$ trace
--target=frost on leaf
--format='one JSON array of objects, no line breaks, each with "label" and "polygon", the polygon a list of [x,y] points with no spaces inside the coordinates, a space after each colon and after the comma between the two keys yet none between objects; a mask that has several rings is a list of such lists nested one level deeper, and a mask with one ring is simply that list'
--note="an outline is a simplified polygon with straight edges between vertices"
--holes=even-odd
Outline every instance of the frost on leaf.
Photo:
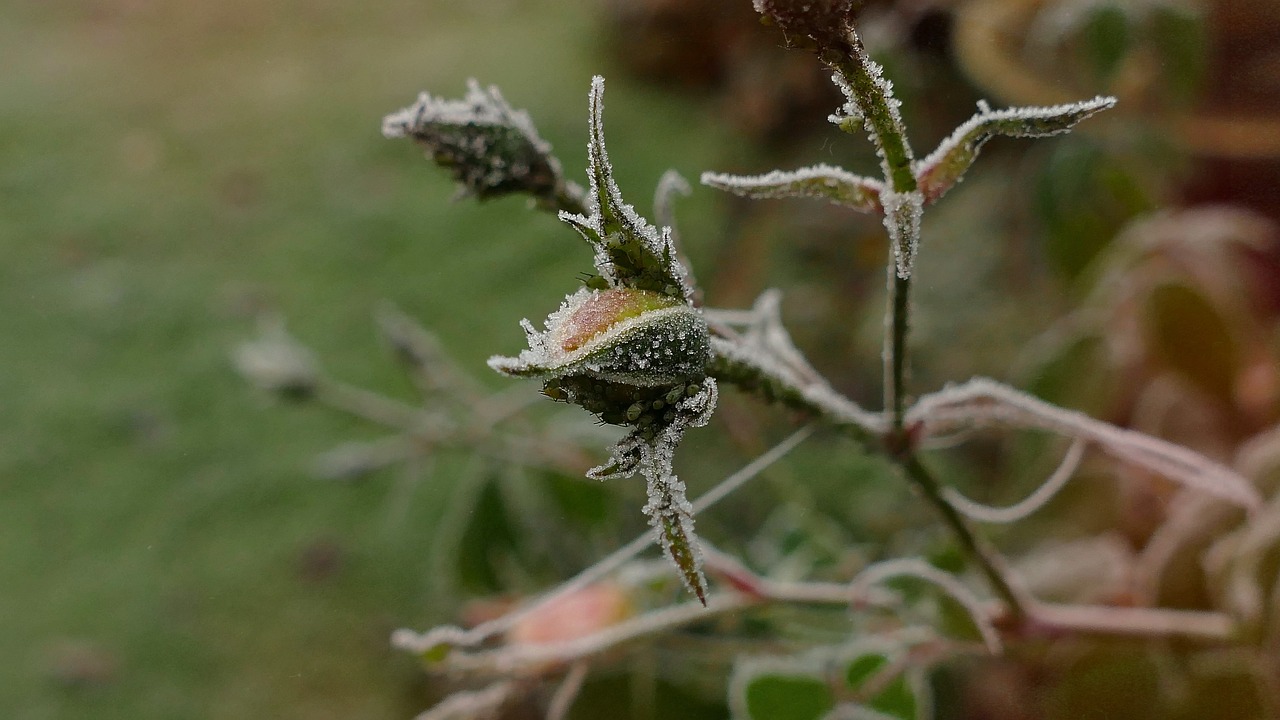
[{"label": "frost on leaf", "polygon": [[415,104],[383,118],[382,133],[387,138],[410,137],[424,147],[435,163],[450,171],[465,195],[473,195],[481,200],[513,193],[528,193],[546,205],[556,207],[558,197],[581,194],[581,189],[564,182],[558,160],[553,156],[551,146],[541,139],[527,113],[513,109],[503,98],[496,87],[483,88],[474,80],[469,80],[467,96],[460,100],[449,100],[421,92]]},{"label": "frost on leaf", "polygon": [[1024,137],[1043,137],[1066,133],[1077,124],[1090,116],[1115,105],[1116,98],[1099,96],[1087,101],[1048,107],[1024,107],[993,111],[981,102],[980,112],[961,125],[928,156],[915,164],[914,169],[919,186],[927,202],[933,202],[939,198],[960,180],[974,160],[983,144],[993,136]]},{"label": "frost on leaf", "polygon": [[880,195],[884,188],[881,181],[855,175],[837,167],[820,164],[793,171],[774,171],[763,175],[741,176],[707,172],[700,177],[703,184],[749,198],[807,197],[825,199],[833,203],[862,212],[880,211]]},{"label": "frost on leaf", "polygon": [[887,190],[880,195],[884,208],[884,224],[888,232],[895,258],[897,275],[904,279],[909,279],[912,273],[920,235],[920,226],[924,200],[922,192],[898,193]]},{"label": "frost on leaf", "polygon": [[674,403],[670,417],[645,426],[638,426],[616,444],[607,463],[588,471],[588,477],[601,480],[626,477],[639,473],[646,478],[648,500],[643,510],[649,517],[659,545],[676,566],[687,588],[697,596],[702,603],[706,604],[706,582],[701,570],[702,557],[694,531],[693,509],[686,496],[684,484],[673,474],[673,461],[676,448],[688,429],[705,425],[714,411],[718,395],[715,379],[707,378],[700,386],[685,386],[679,389],[684,395]]},{"label": "frost on leaf", "polygon": [[625,202],[614,179],[604,141],[602,111],[603,78],[597,75],[593,80],[590,96],[590,136],[588,146],[590,188],[586,215],[562,212],[559,217],[579,231],[595,250],[595,266],[609,287],[627,287],[650,291],[688,300],[693,294],[676,254],[670,228],[657,229],[638,214],[633,207]]}]

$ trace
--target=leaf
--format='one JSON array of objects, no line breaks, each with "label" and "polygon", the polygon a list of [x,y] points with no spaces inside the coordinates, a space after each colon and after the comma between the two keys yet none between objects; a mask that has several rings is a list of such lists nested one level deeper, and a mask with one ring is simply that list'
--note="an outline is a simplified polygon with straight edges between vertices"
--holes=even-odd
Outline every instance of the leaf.
[{"label": "leaf", "polygon": [[1116,98],[1099,96],[1087,101],[1046,107],[1021,107],[994,111],[981,102],[980,112],[961,125],[928,156],[914,164],[913,169],[926,202],[934,202],[960,181],[977,156],[982,145],[991,138],[999,135],[1011,137],[1045,137],[1066,133],[1077,124],[1090,116],[1115,105]]},{"label": "leaf", "polygon": [[900,558],[875,563],[862,570],[850,584],[850,591],[856,593],[875,586],[887,586],[899,591],[904,600],[910,602],[918,598],[931,597],[939,598],[941,602],[949,602],[954,616],[968,616],[968,623],[960,626],[966,635],[985,644],[992,654],[998,654],[1001,649],[1001,641],[980,600],[956,576],[941,570],[918,558]]},{"label": "leaf", "polygon": [[1102,80],[1109,80],[1116,72],[1129,49],[1130,43],[1129,19],[1123,8],[1115,4],[1107,3],[1094,6],[1087,14],[1081,30],[1084,50],[1092,70],[1096,77]]},{"label": "leaf", "polygon": [[908,677],[904,674],[893,681],[880,693],[870,700],[867,704],[874,709],[889,716],[903,720],[914,720],[918,717],[921,705],[918,701],[917,695]]},{"label": "leaf", "polygon": [[742,196],[757,199],[791,197],[804,197],[826,199],[835,204],[861,212],[876,212],[881,209],[880,196],[885,184],[877,180],[855,175],[837,167],[820,164],[793,171],[776,170],[763,175],[744,176],[707,172],[701,176],[701,183]]},{"label": "leaf", "polygon": [[692,294],[692,287],[685,281],[685,273],[676,256],[670,228],[665,228],[660,232],[640,216],[633,207],[625,202],[615,181],[604,140],[602,99],[605,79],[597,75],[593,80],[589,98],[590,126],[588,149],[590,186],[586,215],[561,212],[560,218],[575,228],[596,250],[595,266],[610,287],[625,286],[659,293],[688,300]]},{"label": "leaf", "polygon": [[742,704],[746,714],[739,716],[742,720],[819,720],[834,706],[833,693],[824,680],[817,676],[801,674],[784,674],[779,672],[758,675],[750,679],[742,690]]},{"label": "leaf", "polygon": [[[901,661],[903,649],[894,647],[872,645],[853,645],[853,653],[844,658],[843,673],[846,684],[853,693],[860,698],[859,703],[876,711],[883,716],[903,720],[916,720],[931,703],[924,694],[928,692],[928,686],[920,669],[908,666],[893,667],[893,663]],[[894,671],[899,673],[881,686],[883,673]],[[867,683],[874,683],[879,687],[869,694]]]},{"label": "leaf", "polygon": [[1137,158],[1117,158],[1099,142],[1081,136],[1059,143],[1038,176],[1035,189],[1035,209],[1047,232],[1047,253],[1060,276],[1068,280],[1076,279],[1130,219],[1155,208],[1154,202],[1136,173],[1140,163]]},{"label": "leaf", "polygon": [[669,473],[669,468],[649,466],[645,470],[648,477],[648,490],[649,500],[643,508],[657,534],[658,543],[676,566],[686,587],[695,594],[702,604],[706,606],[706,581],[702,571],[702,558],[694,531],[693,509],[686,497],[683,482]]},{"label": "leaf", "polygon": [[1169,282],[1157,286],[1150,292],[1144,307],[1144,322],[1152,349],[1161,361],[1196,386],[1226,403],[1233,403],[1233,391],[1239,364],[1240,351],[1227,321],[1199,291],[1183,283]]},{"label": "leaf", "polygon": [[468,589],[479,592],[497,592],[504,589],[504,583],[500,573],[502,559],[515,557],[519,552],[521,544],[509,511],[495,478],[487,478],[471,511],[471,516],[458,543],[457,572],[459,581]]},{"label": "leaf", "polygon": [[1162,62],[1165,78],[1175,99],[1182,102],[1190,102],[1194,99],[1204,80],[1207,63],[1207,40],[1203,21],[1194,10],[1175,4],[1160,4],[1151,9],[1148,32]]},{"label": "leaf", "polygon": [[890,661],[886,655],[879,653],[866,653],[852,658],[847,664],[845,670],[845,676],[846,682],[850,689],[858,689],[868,680],[887,666]]},{"label": "leaf", "polygon": [[469,80],[467,94],[462,100],[450,100],[421,93],[414,104],[384,118],[381,131],[386,138],[411,138],[423,146],[436,164],[450,172],[465,194],[474,196],[481,200],[513,193],[528,193],[549,207],[577,207],[581,203],[570,196],[580,195],[580,189],[572,187],[563,180],[559,163],[552,153],[550,145],[541,139],[527,113],[515,110],[505,101],[496,87],[483,88],[474,80]]}]

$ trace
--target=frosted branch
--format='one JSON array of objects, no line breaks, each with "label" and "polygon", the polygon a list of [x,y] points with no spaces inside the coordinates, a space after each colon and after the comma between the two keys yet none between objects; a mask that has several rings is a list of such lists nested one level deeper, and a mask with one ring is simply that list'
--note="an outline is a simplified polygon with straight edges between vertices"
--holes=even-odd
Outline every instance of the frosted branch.
[{"label": "frosted branch", "polygon": [[1091,443],[1118,460],[1162,475],[1195,490],[1203,492],[1252,510],[1261,507],[1261,497],[1249,481],[1233,471],[1183,447],[1137,432],[1117,427],[1076,412],[1052,405],[1032,396],[988,379],[979,378],[922,397],[906,414],[907,424],[920,424],[924,437],[946,434],[970,426],[999,425],[1046,430]]},{"label": "frosted branch", "polygon": [[418,715],[414,720],[495,720],[500,717],[501,709],[511,698],[516,688],[515,682],[499,682],[477,691],[465,691],[454,693],[430,710]]},{"label": "frosted branch", "polygon": [[952,488],[944,488],[944,496],[958,510],[969,518],[982,522],[1002,524],[1009,524],[1023,519],[1042,507],[1064,487],[1077,470],[1087,445],[1084,440],[1075,439],[1060,464],[1046,481],[1022,501],[1007,507],[991,507],[973,501]]},{"label": "frosted branch", "polygon": [[825,199],[835,204],[865,213],[881,211],[880,196],[885,187],[881,181],[852,174],[840,168],[821,164],[793,171],[776,170],[763,175],[745,176],[706,172],[701,177],[702,184],[724,190],[740,196],[757,199],[792,197],[803,197]]},{"label": "frosted branch", "polygon": [[555,692],[549,704],[545,720],[564,720],[567,716],[573,702],[580,692],[589,670],[589,666],[584,662],[580,662],[573,665],[565,678]]},{"label": "frosted branch", "polygon": [[989,613],[982,602],[957,578],[918,558],[906,558],[885,561],[871,565],[858,574],[849,585],[850,592],[856,594],[865,593],[866,589],[895,577],[909,577],[924,581],[936,587],[963,607],[978,630],[988,650],[993,654],[1000,654],[1002,647],[998,632],[992,623]]},{"label": "frosted branch", "polygon": [[926,202],[932,203],[960,181],[986,141],[995,136],[1020,137],[1045,137],[1065,133],[1081,121],[1116,104],[1116,98],[1099,96],[1087,101],[1048,107],[1023,107],[992,111],[984,103],[980,104],[980,112],[961,125],[928,156],[914,164],[913,169]]}]

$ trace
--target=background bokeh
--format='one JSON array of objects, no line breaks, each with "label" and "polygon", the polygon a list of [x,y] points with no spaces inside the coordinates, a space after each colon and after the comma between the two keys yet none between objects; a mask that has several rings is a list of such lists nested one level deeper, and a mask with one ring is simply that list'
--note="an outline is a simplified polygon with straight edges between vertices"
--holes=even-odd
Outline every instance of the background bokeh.
[{"label": "background bokeh", "polygon": [[[472,553],[458,578],[441,578],[439,522],[477,472],[466,452],[442,453],[429,476],[387,470],[358,483],[318,483],[309,467],[315,453],[375,431],[343,415],[273,403],[236,376],[229,356],[263,314],[280,314],[334,376],[399,397],[413,396],[376,335],[370,312],[388,299],[435,331],[462,365],[494,389],[506,385],[482,371],[486,356],[520,348],[519,317],[543,317],[589,262],[574,233],[519,200],[449,203],[454,187],[411,146],[380,137],[380,119],[424,90],[459,97],[469,76],[500,86],[512,105],[528,109],[573,178],[585,164],[586,89],[593,73],[609,76],[605,122],[620,184],[642,210],[663,170],[752,172],[824,161],[867,172],[875,163],[861,139],[841,136],[823,122],[835,97],[817,66],[756,26],[747,1],[690,3],[521,0],[186,2],[179,0],[14,0],[0,5],[0,535],[0,716],[8,718],[408,718],[440,691],[386,641],[392,628],[428,626],[457,616],[462,598],[529,590],[641,528],[638,488],[589,490],[609,528],[587,519],[577,556],[507,584],[512,548]],[[1172,50],[1141,18],[1099,15],[1037,45],[1063,53],[1057,64],[1017,43],[1032,33],[996,1],[875,3],[868,38],[896,77],[920,154],[971,113],[975,100],[1038,102],[1108,90],[1133,93],[1130,108],[1078,135],[1037,145],[993,142],[969,178],[928,216],[919,276],[915,380],[922,388],[980,373],[1008,379],[1125,425],[1151,421],[1139,389],[1174,377],[1171,406],[1204,422],[1164,429],[1193,446],[1213,427],[1206,449],[1221,458],[1277,422],[1276,289],[1277,150],[1264,142],[1277,117],[1275,14],[1266,1],[1213,4],[1192,28],[1174,26]],[[688,251],[715,305],[744,306],[764,287],[781,286],[798,341],[844,391],[876,406],[884,247],[878,222],[805,202],[747,204],[698,189],[678,207]],[[774,551],[799,537],[834,554],[853,546],[867,559],[944,544],[931,531],[884,543],[929,518],[844,443],[815,440],[733,512],[699,524],[724,543],[745,542],[759,528]],[[1115,237],[1145,212],[1207,202],[1231,204],[1260,239],[1207,284],[1244,286],[1246,309],[1223,310],[1218,292],[1175,275],[1197,295],[1127,297],[1065,344],[1040,333],[1094,295],[1095,280],[1128,269],[1132,254],[1106,261]],[[777,438],[787,422],[729,397],[720,419],[690,439],[685,477],[704,488]],[[1136,548],[1158,523],[1163,488],[1108,491],[1097,481],[1060,509],[1066,537],[1115,524]],[[992,498],[1014,497],[1028,484],[1019,450],[989,443],[957,461],[953,479]],[[719,715],[713,678],[667,690],[690,714]],[[1195,340],[1220,333],[1234,344],[1224,361],[1201,361]],[[483,492],[469,510],[500,526],[522,510],[508,495],[495,519]],[[1137,337],[1144,352],[1116,355],[1100,339]],[[1187,139],[1230,136],[1236,129],[1246,147],[1224,150]],[[1018,548],[1044,532],[1036,528],[1002,538]],[[1068,693],[1055,709],[1065,718],[1084,702]],[[1194,124],[1241,117],[1251,126]],[[1208,602],[1195,582],[1184,603]],[[1091,668],[1128,667],[1110,656]],[[1030,681],[1005,667],[1010,686]],[[483,524],[463,538],[498,532]]]}]

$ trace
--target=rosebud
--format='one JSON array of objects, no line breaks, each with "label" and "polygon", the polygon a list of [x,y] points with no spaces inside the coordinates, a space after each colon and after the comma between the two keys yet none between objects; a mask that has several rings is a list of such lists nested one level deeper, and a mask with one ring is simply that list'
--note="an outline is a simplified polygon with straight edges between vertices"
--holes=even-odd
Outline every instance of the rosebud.
[{"label": "rosebud", "polygon": [[603,137],[602,105],[603,79],[596,77],[590,95],[589,188],[585,214],[561,213],[560,218],[574,227],[595,250],[595,275],[545,320],[545,330],[539,331],[527,320],[522,321],[529,347],[517,357],[492,357],[488,365],[505,375],[543,379],[545,396],[581,406],[607,423],[632,427],[632,431],[613,447],[610,461],[589,471],[588,476],[599,479],[644,474],[649,488],[649,501],[645,506],[658,541],[676,565],[689,588],[705,603],[705,584],[693,529],[692,509],[672,468],[673,451],[687,429],[705,425],[714,409],[718,392],[714,380],[706,376],[711,354],[708,325],[701,311],[690,302],[695,293],[676,251],[670,227],[657,230],[624,201],[613,176]]}]

